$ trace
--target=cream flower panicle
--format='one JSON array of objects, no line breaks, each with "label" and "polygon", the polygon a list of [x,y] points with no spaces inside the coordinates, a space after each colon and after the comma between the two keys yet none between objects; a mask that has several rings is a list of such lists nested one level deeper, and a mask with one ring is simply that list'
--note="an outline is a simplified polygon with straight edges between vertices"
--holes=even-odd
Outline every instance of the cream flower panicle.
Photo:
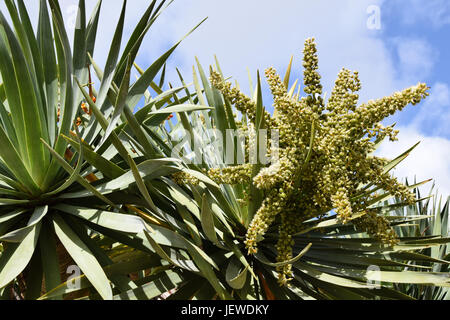
[{"label": "cream flower panicle", "polygon": [[[361,88],[358,72],[352,72],[346,69],[340,71],[329,99],[325,104],[322,94],[316,45],[314,39],[306,39],[303,62],[304,72],[304,97],[291,97],[280,77],[273,68],[266,69],[265,74],[273,96],[274,116],[264,112],[266,127],[279,132],[279,160],[265,167],[252,179],[252,165],[244,165],[208,170],[209,176],[218,183],[232,184],[239,183],[251,183],[265,192],[265,197],[248,228],[245,243],[250,254],[256,253],[258,243],[276,219],[280,219],[279,240],[277,245],[278,261],[286,261],[292,257],[293,235],[302,229],[302,222],[314,217],[321,217],[333,208],[343,223],[353,222],[355,226],[388,244],[396,244],[396,235],[385,218],[366,208],[375,195],[368,193],[361,195],[359,186],[371,184],[410,203],[416,201],[408,188],[384,171],[386,160],[370,155],[375,149],[375,141],[388,137],[394,141],[398,132],[392,126],[384,127],[379,122],[410,104],[415,105],[427,96],[429,88],[422,83],[387,97],[369,102],[358,106],[358,92]],[[256,106],[254,101],[222,79],[220,75],[212,71],[211,82],[238,111],[246,115],[248,120],[254,124],[256,115]],[[286,284],[292,277],[291,265],[285,265],[278,268],[280,284]],[[313,145],[309,146],[313,135]]]}]

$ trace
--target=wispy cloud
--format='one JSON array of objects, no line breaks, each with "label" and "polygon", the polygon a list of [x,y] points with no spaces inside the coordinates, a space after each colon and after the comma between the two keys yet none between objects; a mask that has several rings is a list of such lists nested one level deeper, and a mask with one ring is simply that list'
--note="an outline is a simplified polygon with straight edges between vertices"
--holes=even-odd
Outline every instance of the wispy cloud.
[{"label": "wispy cloud", "polygon": [[396,56],[398,59],[399,65],[398,69],[399,75],[398,73],[399,78],[407,82],[416,82],[420,79],[426,79],[431,73],[439,56],[439,53],[427,40],[418,38],[397,38],[392,40],[396,46]]},{"label": "wispy cloud", "polygon": [[439,82],[436,82],[432,87],[430,97],[424,102],[422,107],[417,112],[410,125],[418,131],[426,134],[430,134],[434,136],[438,136],[450,138],[450,90],[448,84]]}]

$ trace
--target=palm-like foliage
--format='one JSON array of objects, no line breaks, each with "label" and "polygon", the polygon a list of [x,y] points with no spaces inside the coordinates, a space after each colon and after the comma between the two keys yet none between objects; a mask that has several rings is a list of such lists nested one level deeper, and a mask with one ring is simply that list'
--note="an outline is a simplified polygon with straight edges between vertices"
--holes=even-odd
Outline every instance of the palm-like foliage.
[{"label": "palm-like foliage", "polygon": [[[130,87],[130,70],[145,35],[162,11],[165,1],[149,3],[120,57],[120,47],[124,25],[126,0],[123,6],[97,93],[92,85],[89,67],[94,50],[102,0],[98,2],[90,19],[86,19],[85,0],[80,0],[72,52],[58,0],[40,0],[39,20],[35,34],[23,1],[5,0],[13,26],[9,25],[4,15],[0,13],[0,71],[2,77],[0,111],[0,236],[4,249],[0,257],[0,287],[3,297],[9,297],[16,278],[25,279],[26,298],[38,298],[41,294],[42,281],[45,277],[45,287],[48,292],[62,283],[60,259],[66,251],[103,298],[110,299],[114,295],[109,281],[117,292],[135,287],[124,274],[105,274],[104,267],[114,262],[94,239],[102,233],[119,242],[143,232],[145,225],[132,204],[139,202],[129,189],[136,183],[130,167],[146,175],[152,173],[154,177],[158,176],[159,165],[168,161],[160,160],[141,162],[137,168],[132,158],[135,154],[124,140],[125,135],[114,131],[115,121],[123,110],[133,129],[135,119],[131,111],[143,96],[147,86],[161,69],[177,44],[154,63],[137,82]],[[110,128],[105,127],[107,117],[112,119]],[[143,246],[137,240],[135,247]]]},{"label": "palm-like foliage", "polygon": [[[436,190],[434,195],[431,187],[429,194],[428,199],[415,205],[396,209],[395,215],[401,217],[408,216],[411,220],[417,219],[415,223],[409,226],[399,225],[396,227],[397,233],[405,237],[427,237],[430,239],[437,236],[448,237],[450,228],[448,223],[449,209],[449,200],[448,196],[445,202]],[[446,300],[450,299],[449,291],[448,287],[432,286],[428,286],[406,283],[394,285],[396,289],[409,295],[417,299],[430,300]],[[418,252],[431,258],[424,261],[423,266],[434,272],[450,273],[448,262],[450,259],[450,249],[448,244],[443,244],[439,247],[435,247],[425,248]],[[409,262],[410,266],[404,268],[405,271],[416,271],[420,269]],[[416,197],[420,199],[421,195],[419,189],[416,189]]]}]

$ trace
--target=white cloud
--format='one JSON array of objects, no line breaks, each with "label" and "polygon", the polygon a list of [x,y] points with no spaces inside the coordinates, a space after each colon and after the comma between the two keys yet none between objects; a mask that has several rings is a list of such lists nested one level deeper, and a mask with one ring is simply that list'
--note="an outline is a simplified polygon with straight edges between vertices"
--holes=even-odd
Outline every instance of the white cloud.
[{"label": "white cloud", "polygon": [[325,88],[330,91],[339,70],[343,67],[359,71],[363,82],[362,99],[375,98],[389,93],[396,89],[393,80],[393,69],[388,51],[381,40],[375,36],[381,31],[367,29],[367,21],[370,17],[367,12],[368,5],[381,4],[381,1],[358,0],[334,1],[304,1],[284,0],[282,6],[275,6],[272,1],[263,0],[227,1],[193,0],[180,3],[174,3],[168,11],[161,16],[161,21],[155,30],[155,34],[163,33],[175,41],[196,22],[207,16],[208,20],[182,44],[175,54],[177,64],[186,76],[190,77],[194,56],[198,56],[205,67],[214,62],[213,55],[216,54],[225,73],[238,80],[244,89],[248,87],[246,66],[255,76],[257,68],[261,71],[270,66],[275,66],[282,75],[292,54],[295,58],[294,66],[295,76],[300,75],[303,44],[306,38],[314,36],[318,44],[320,68]]},{"label": "white cloud", "polygon": [[[434,179],[436,186],[441,194],[446,197],[450,195],[450,140],[444,138],[433,136],[425,136],[412,127],[399,127],[400,133],[398,137],[400,141],[392,142],[384,142],[377,151],[375,155],[393,159],[420,141],[420,143],[403,162],[398,165],[392,172],[397,177],[400,179],[408,178],[409,183],[413,183],[415,177],[418,182],[429,179]],[[432,182],[421,187],[422,194],[426,194],[430,189]]]}]

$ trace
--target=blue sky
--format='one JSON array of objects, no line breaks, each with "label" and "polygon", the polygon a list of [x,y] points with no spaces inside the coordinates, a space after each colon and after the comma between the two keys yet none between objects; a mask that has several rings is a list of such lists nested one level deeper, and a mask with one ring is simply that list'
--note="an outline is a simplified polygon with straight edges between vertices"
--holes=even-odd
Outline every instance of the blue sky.
[{"label": "blue sky", "polygon": [[[255,77],[257,68],[262,71],[272,65],[283,75],[290,57],[294,56],[294,77],[300,77],[303,42],[307,37],[315,37],[318,45],[320,70],[325,90],[330,92],[337,74],[342,67],[359,71],[362,83],[361,102],[384,96],[420,82],[426,82],[431,88],[431,96],[418,106],[410,106],[400,113],[385,121],[387,125],[397,121],[397,128],[401,130],[398,142],[384,144],[377,154],[389,157],[394,157],[417,142],[422,141],[418,148],[393,173],[399,177],[413,179],[416,174],[418,180],[435,178],[437,187],[447,197],[450,193],[450,96],[450,45],[447,40],[450,30],[450,0],[315,0],[283,0],[275,3],[269,0],[175,0],[151,30],[138,57],[138,63],[143,67],[147,67],[166,50],[202,19],[208,17],[207,21],[179,47],[168,65],[167,79],[176,83],[178,78],[175,71],[175,65],[179,68],[188,82],[192,77],[192,66],[197,55],[205,68],[214,62],[214,53],[218,57],[225,75],[239,81],[243,90],[248,92],[247,67]],[[100,65],[104,64],[121,6],[122,0],[106,0],[103,6],[95,58]],[[128,0],[125,38],[129,35],[149,1],[145,0]],[[77,0],[62,0],[61,5],[69,27],[74,24]],[[24,0],[31,10],[35,11],[38,0]],[[88,12],[92,9],[96,1],[87,0]],[[5,12],[3,2],[0,9]]]}]

